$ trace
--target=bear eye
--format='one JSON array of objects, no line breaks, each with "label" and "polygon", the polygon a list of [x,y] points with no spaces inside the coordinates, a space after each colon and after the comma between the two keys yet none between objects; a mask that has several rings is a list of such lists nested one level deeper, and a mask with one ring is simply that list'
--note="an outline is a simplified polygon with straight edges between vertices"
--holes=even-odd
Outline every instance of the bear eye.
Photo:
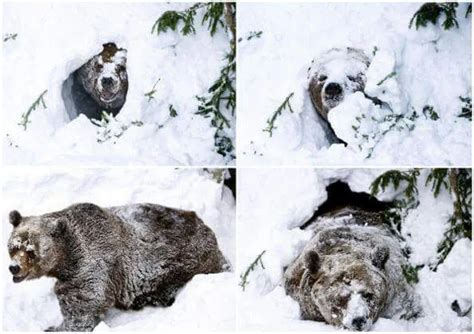
[{"label": "bear eye", "polygon": [[103,65],[98,63],[95,67],[96,71],[101,71],[103,69]]},{"label": "bear eye", "polygon": [[125,66],[121,65],[118,65],[117,67],[118,71],[122,72],[125,71]]},{"label": "bear eye", "polygon": [[353,76],[348,76],[348,79],[353,82],[357,81],[357,77]]},{"label": "bear eye", "polygon": [[318,81],[322,82],[326,80],[327,78],[327,76],[325,75],[321,75],[318,77]]},{"label": "bear eye", "polygon": [[27,256],[30,257],[28,258],[32,260],[35,259],[35,255],[34,251],[27,251]]}]

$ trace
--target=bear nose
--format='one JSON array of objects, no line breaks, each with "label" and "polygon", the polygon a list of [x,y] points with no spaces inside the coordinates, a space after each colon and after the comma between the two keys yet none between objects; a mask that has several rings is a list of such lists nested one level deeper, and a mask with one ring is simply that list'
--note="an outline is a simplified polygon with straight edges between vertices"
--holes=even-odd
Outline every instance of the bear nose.
[{"label": "bear nose", "polygon": [[366,322],[365,318],[361,317],[356,317],[358,318],[354,318],[352,322],[352,325],[355,329],[360,330],[362,329]]},{"label": "bear nose", "polygon": [[104,77],[106,78],[102,78],[102,85],[105,86],[112,86],[113,84],[113,79],[110,77]]},{"label": "bear nose", "polygon": [[336,83],[330,83],[326,86],[325,90],[326,94],[331,95],[338,95],[342,93],[342,89],[341,85],[340,85]]},{"label": "bear nose", "polygon": [[18,274],[20,271],[20,267],[17,265],[10,265],[9,267],[9,271],[14,275]]}]

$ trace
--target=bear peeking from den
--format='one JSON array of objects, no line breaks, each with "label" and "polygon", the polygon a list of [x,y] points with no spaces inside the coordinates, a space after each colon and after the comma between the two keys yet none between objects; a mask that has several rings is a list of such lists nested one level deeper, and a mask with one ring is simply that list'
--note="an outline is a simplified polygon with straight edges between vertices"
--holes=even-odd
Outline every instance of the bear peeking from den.
[{"label": "bear peeking from den", "polygon": [[128,79],[126,67],[127,57],[127,50],[122,48],[118,48],[115,43],[105,43],[100,53],[94,56],[83,65],[69,75],[69,77],[64,81],[62,89],[62,95],[68,115],[71,121],[82,113],[90,119],[101,120],[103,112],[110,114],[115,117],[119,113],[125,102],[128,89]]},{"label": "bear peeking from den", "polygon": [[333,48],[323,53],[313,61],[308,71],[309,86],[308,90],[313,105],[319,118],[328,139],[332,143],[346,143],[337,137],[329,122],[328,115],[330,111],[342,102],[350,94],[360,91],[364,91],[366,80],[366,73],[370,64],[370,60],[364,52],[365,51],[355,48],[347,47],[345,48]]}]

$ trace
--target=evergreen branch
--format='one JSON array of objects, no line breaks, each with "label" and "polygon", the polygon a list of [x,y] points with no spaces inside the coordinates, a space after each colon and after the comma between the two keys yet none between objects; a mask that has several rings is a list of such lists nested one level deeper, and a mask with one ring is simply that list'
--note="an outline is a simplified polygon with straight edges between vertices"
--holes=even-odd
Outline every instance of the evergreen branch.
[{"label": "evergreen branch", "polygon": [[145,93],[144,96],[148,98],[148,102],[155,98],[154,95],[157,92],[155,88],[156,88],[156,86],[161,79],[162,78],[158,78],[158,79],[154,84],[152,88],[149,92]]},{"label": "evergreen branch", "polygon": [[169,112],[171,117],[176,117],[178,115],[176,110],[172,104],[170,104],[169,107]]},{"label": "evergreen branch", "polygon": [[422,110],[423,115],[427,118],[429,118],[434,121],[438,120],[440,118],[439,116],[434,109],[434,107],[429,105],[425,105]]},{"label": "evergreen branch", "polygon": [[411,169],[406,172],[403,172],[395,170],[390,170],[382,174],[375,179],[372,183],[370,187],[370,191],[373,196],[375,196],[390,186],[393,186],[394,190],[398,190],[399,187],[402,182],[406,182],[406,186],[403,193],[409,203],[413,203],[416,199],[418,193],[417,184],[417,179],[420,174],[419,169]]},{"label": "evergreen branch", "polygon": [[461,113],[457,116],[459,117],[466,118],[470,121],[472,121],[472,106],[471,97],[467,96],[465,97],[459,96],[459,98],[463,104],[462,103],[461,109]]},{"label": "evergreen branch", "polygon": [[4,35],[3,42],[6,42],[10,40],[16,40],[16,39],[18,35],[17,33],[9,33]]},{"label": "evergreen branch", "polygon": [[390,73],[386,76],[379,82],[377,83],[377,87],[378,86],[382,85],[385,81],[393,77],[397,74],[394,70],[393,72]]},{"label": "evergreen branch", "polygon": [[208,21],[208,29],[212,37],[216,33],[219,26],[223,28],[226,27],[222,18],[224,15],[224,3],[220,2],[211,2],[206,4],[207,8],[202,20],[202,26]]},{"label": "evergreen branch", "polygon": [[41,106],[42,106],[45,110],[47,107],[44,100],[44,96],[47,92],[47,89],[40,94],[40,95],[33,103],[29,108],[26,113],[22,113],[20,123],[18,123],[18,125],[23,126],[25,131],[26,131],[27,127],[28,126],[26,125],[30,123],[29,118],[32,112]]},{"label": "evergreen branch", "polygon": [[[368,149],[368,153],[365,159],[371,158],[373,152],[378,144],[384,137],[388,133],[393,130],[396,129],[400,131],[404,129],[411,131],[415,128],[414,121],[419,117],[415,110],[409,117],[403,114],[395,114],[389,106],[387,106],[391,112],[391,113],[383,117],[383,119],[379,121],[375,120],[379,123],[384,123],[388,124],[388,128],[380,132],[372,134],[372,138],[376,142]],[[369,133],[360,135],[365,139],[368,140]],[[359,127],[353,125],[353,129],[358,133]],[[356,121],[360,122],[360,119],[356,118]],[[363,146],[360,146],[361,151]]]},{"label": "evergreen branch", "polygon": [[240,275],[241,281],[238,286],[241,286],[243,291],[245,291],[245,288],[249,282],[248,281],[248,277],[250,273],[250,272],[254,271],[259,264],[260,264],[261,268],[265,269],[262,259],[262,256],[265,254],[266,250],[263,250],[256,258],[248,267],[244,273]]},{"label": "evergreen branch", "polygon": [[446,190],[450,191],[450,187],[447,179],[448,173],[448,169],[444,168],[435,168],[430,170],[430,172],[426,179],[425,186],[428,186],[429,183],[433,183],[431,189],[435,198],[438,196],[443,185]]},{"label": "evergreen branch", "polygon": [[472,173],[471,169],[450,169],[448,174],[449,178],[449,187],[454,195],[455,199],[453,204],[454,208],[453,214],[448,221],[450,227],[445,231],[443,239],[438,246],[438,253],[437,262],[431,265],[430,269],[436,271],[439,265],[443,263],[451,251],[457,241],[462,238],[467,238],[472,241]]},{"label": "evergreen branch", "polygon": [[[260,38],[263,33],[263,31],[250,31],[245,38],[248,41],[255,38]],[[244,39],[242,38],[243,37],[239,38],[238,42],[240,42]]]},{"label": "evergreen branch", "polygon": [[418,283],[419,280],[418,275],[418,271],[425,266],[421,265],[417,266],[413,266],[409,264],[405,265],[402,265],[402,272],[406,280],[409,284],[414,284]]},{"label": "evergreen branch", "polygon": [[[454,246],[456,242],[462,238],[472,239],[472,169],[431,169],[425,180],[425,186],[431,185],[431,190],[435,199],[439,194],[443,187],[455,196],[453,203],[454,208],[452,216],[448,220],[448,227],[444,234],[443,239],[439,244],[437,250],[437,259],[435,263],[430,264],[430,269],[436,271],[439,265],[444,262]],[[405,172],[394,170],[388,171],[377,177],[371,184],[370,189],[372,195],[378,194],[391,185],[396,191],[400,186],[402,182],[406,182],[406,187],[403,192],[404,198],[395,202],[396,207],[384,213],[384,220],[395,226],[395,230],[401,232],[401,225],[409,210],[416,208],[419,204],[418,199],[417,179],[420,174],[419,169],[412,169]],[[412,268],[403,268],[404,274],[408,281],[415,278]]]},{"label": "evergreen branch", "polygon": [[113,138],[116,139],[120,138],[131,126],[141,127],[144,123],[140,121],[133,121],[127,124],[120,123],[113,115],[106,112],[102,110],[101,117],[101,121],[92,119],[91,122],[99,127],[97,140],[98,143],[103,143]]},{"label": "evergreen branch", "polygon": [[223,108],[230,111],[234,116],[236,105],[235,74],[236,67],[235,62],[235,50],[231,45],[231,53],[226,56],[227,64],[221,69],[220,76],[211,86],[208,90],[208,96],[195,96],[199,102],[197,114],[207,118],[211,118],[211,126],[215,127],[216,131],[214,137],[214,143],[217,153],[227,158],[231,159],[235,158],[233,154],[234,148],[232,140],[226,136],[223,130],[231,127],[230,122],[223,114]]},{"label": "evergreen branch", "polygon": [[458,3],[424,3],[415,13],[411,19],[409,25],[410,29],[415,21],[415,26],[417,31],[421,27],[426,27],[428,23],[436,24],[440,15],[444,13],[446,17],[442,24],[442,26],[445,30],[449,30],[453,27],[459,27],[456,17],[456,8],[458,7]]},{"label": "evergreen branch", "polygon": [[[206,24],[211,36],[215,35],[219,28],[226,28],[226,24],[235,36],[235,3],[209,2],[207,3],[197,3],[187,9],[180,11],[171,10],[164,13],[157,19],[152,27],[151,34],[158,34],[168,32],[168,28],[173,31],[178,31],[178,25],[182,24],[181,32],[184,36],[196,33],[194,21],[198,9],[206,8],[201,22],[203,26]],[[228,14],[228,12],[233,9],[233,13]]]},{"label": "evergreen branch", "polygon": [[267,127],[262,131],[270,133],[269,134],[272,138],[273,130],[277,128],[274,124],[278,116],[280,116],[284,110],[288,108],[292,114],[294,112],[291,106],[290,101],[294,94],[294,92],[293,92],[288,95],[284,101],[267,121]]},{"label": "evergreen branch", "polygon": [[222,113],[221,108],[225,103],[225,108],[230,109],[233,115],[235,111],[236,93],[234,86],[235,76],[235,54],[230,54],[226,56],[228,63],[221,69],[220,76],[211,86],[208,90],[208,96],[195,96],[199,102],[197,114],[207,118],[212,117],[211,125],[221,130],[225,127],[229,128],[230,124],[226,117]]},{"label": "evergreen branch", "polygon": [[[185,10],[181,11],[167,11],[156,20],[152,28],[152,33],[160,34],[168,30],[177,31],[180,24],[182,24],[181,32],[184,36],[195,32],[194,19],[198,10],[203,9],[204,13],[202,18],[201,25],[206,25],[211,36],[214,36],[219,29],[222,28],[231,32],[230,45],[230,49],[228,53],[225,57],[226,63],[220,70],[220,76],[211,85],[204,96],[196,96],[198,103],[198,107],[195,113],[206,118],[211,118],[211,126],[216,128],[214,139],[216,151],[224,157],[234,159],[233,154],[234,148],[232,140],[224,134],[224,129],[232,127],[230,122],[224,114],[224,109],[229,110],[234,116],[236,104],[235,77],[236,68],[235,59],[235,36],[236,25],[235,20],[236,8],[236,4],[231,2],[223,3],[207,2],[209,3],[197,3]],[[171,118],[178,114],[171,104],[169,109]],[[151,99],[155,90],[152,90],[149,95],[145,94]]]},{"label": "evergreen branch", "polygon": [[161,33],[166,33],[168,29],[173,31],[177,31],[179,23],[183,23],[183,27],[181,29],[181,33],[185,36],[192,33],[195,33],[194,22],[194,17],[198,9],[202,8],[207,4],[203,3],[197,3],[187,9],[182,11],[167,11],[164,13],[157,19],[152,27],[151,34],[155,33],[158,35]]}]

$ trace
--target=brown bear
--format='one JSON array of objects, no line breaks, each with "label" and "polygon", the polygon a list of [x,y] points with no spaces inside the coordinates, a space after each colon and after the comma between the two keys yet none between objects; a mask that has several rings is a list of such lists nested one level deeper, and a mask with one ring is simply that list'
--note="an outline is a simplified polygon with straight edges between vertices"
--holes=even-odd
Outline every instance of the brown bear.
[{"label": "brown bear", "polygon": [[86,115],[89,119],[101,120],[103,112],[116,116],[124,105],[128,89],[128,77],[126,68],[127,54],[127,50],[117,47],[115,43],[105,43],[100,53],[94,56],[83,65],[72,73],[63,85],[62,94],[66,109],[70,119],[73,119],[82,114]]},{"label": "brown bear", "polygon": [[228,264],[218,247],[215,235],[194,212],[175,209],[153,204],[135,204],[115,207],[103,208],[93,204],[84,203],[72,205],[63,210],[42,215],[23,217],[17,210],[10,213],[10,222],[14,227],[8,242],[8,249],[12,261],[9,267],[15,283],[45,276],[56,278],[55,290],[63,317],[63,324],[47,329],[51,331],[92,331],[110,308],[138,310],[147,305],[170,307],[178,290],[195,275],[221,272],[228,269]]},{"label": "brown bear", "polygon": [[368,330],[379,317],[395,317],[412,318],[420,313],[419,303],[412,287],[405,278],[402,270],[408,263],[402,252],[399,241],[383,223],[382,213],[363,211],[357,208],[346,207],[318,218],[308,228],[314,231],[314,235],[297,258],[284,272],[284,284],[286,292],[299,303],[302,318],[306,320],[323,321],[329,324],[351,330]]},{"label": "brown bear", "polygon": [[319,115],[322,119],[322,124],[328,128],[326,132],[329,138],[334,138],[335,135],[328,121],[328,115],[329,111],[343,101],[346,96],[357,91],[363,91],[366,83],[366,78],[365,74],[370,64],[370,60],[362,50],[348,47],[346,48],[334,48],[327,51],[320,55],[311,65],[308,76],[309,80],[309,94],[314,107]]}]

